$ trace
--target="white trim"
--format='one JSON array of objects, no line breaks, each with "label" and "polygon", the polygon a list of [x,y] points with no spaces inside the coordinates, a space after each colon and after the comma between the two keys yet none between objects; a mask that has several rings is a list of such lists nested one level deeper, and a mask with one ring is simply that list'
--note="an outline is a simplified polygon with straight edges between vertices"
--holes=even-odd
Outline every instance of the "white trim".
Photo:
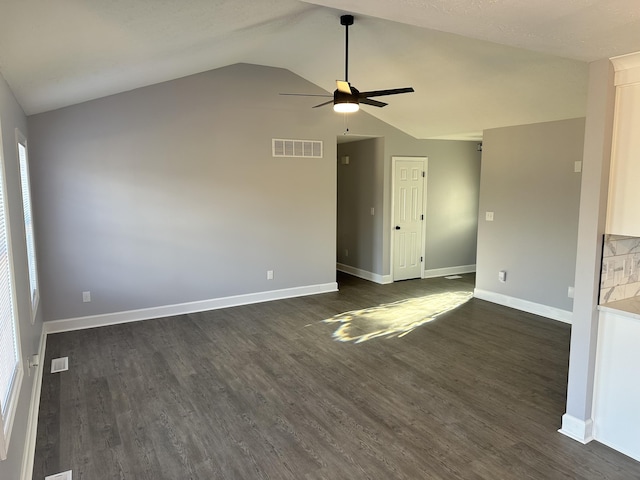
[{"label": "white trim", "polygon": [[640,68],[640,52],[635,52],[631,53],[625,54],[619,56],[611,57],[610,60],[612,63],[616,72],[622,70],[626,70],[634,68]]},{"label": "white trim", "polygon": [[422,214],[424,219],[422,223],[422,240],[421,251],[422,255],[421,270],[421,278],[424,278],[426,259],[426,232],[427,210],[427,195],[428,163],[428,157],[422,156],[392,156],[391,173],[391,215],[390,253],[389,257],[390,261],[390,277],[394,282],[394,257],[395,217],[395,192],[396,187],[395,180],[395,171],[396,161],[401,160],[409,160],[413,161],[418,160],[422,161],[422,168],[424,173],[423,182],[423,209]]},{"label": "white trim", "polygon": [[463,274],[476,272],[476,265],[475,264],[471,265],[466,265],[426,270],[423,272],[422,279],[429,278],[441,277],[449,275]]},{"label": "white trim", "polygon": [[133,310],[66,319],[49,321],[44,323],[44,331],[49,334],[138,321],[225,308],[269,301],[338,291],[337,282],[313,285],[225,297],[207,300]]},{"label": "white trim", "polygon": [[38,421],[41,391],[46,350],[46,342],[47,336],[43,329],[41,336],[39,348],[39,364],[36,368],[34,375],[27,427],[25,443],[23,451],[22,466],[20,480],[32,480],[37,434]]},{"label": "white trim", "polygon": [[593,421],[590,419],[586,420],[582,420],[566,413],[562,417],[562,428],[558,430],[558,432],[581,443],[586,444],[593,440],[594,440],[593,433]]},{"label": "white trim", "polygon": [[388,284],[393,283],[392,275],[382,275],[374,273],[354,267],[345,264],[337,263],[336,268],[337,270],[360,278],[380,284]]},{"label": "white trim", "polygon": [[565,323],[572,324],[573,312],[549,306],[505,295],[475,288],[474,293],[474,297],[494,303],[541,316]]},{"label": "white trim", "polygon": [[614,83],[616,86],[632,84],[640,82],[640,52],[636,52],[628,54],[610,58],[615,70],[615,78]]}]

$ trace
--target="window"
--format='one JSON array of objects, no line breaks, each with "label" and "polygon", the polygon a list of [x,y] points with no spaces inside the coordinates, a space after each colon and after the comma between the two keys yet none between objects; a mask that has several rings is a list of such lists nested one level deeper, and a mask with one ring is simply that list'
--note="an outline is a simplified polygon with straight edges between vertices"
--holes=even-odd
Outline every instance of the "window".
[{"label": "window", "polygon": [[0,134],[0,461],[6,458],[13,421],[23,374],[19,341],[19,336],[15,305],[10,238],[9,222],[6,204],[6,186],[2,142]]},{"label": "window", "polygon": [[31,322],[34,323],[39,299],[36,256],[31,203],[31,193],[29,172],[27,146],[26,138],[16,129],[16,135],[21,184],[26,245],[31,302]]}]

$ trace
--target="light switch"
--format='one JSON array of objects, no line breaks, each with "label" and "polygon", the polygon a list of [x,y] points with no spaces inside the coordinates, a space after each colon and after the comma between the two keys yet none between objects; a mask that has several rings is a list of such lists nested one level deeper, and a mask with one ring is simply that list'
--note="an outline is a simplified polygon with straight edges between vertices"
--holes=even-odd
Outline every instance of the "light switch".
[{"label": "light switch", "polygon": [[494,221],[494,212],[491,212],[487,211],[485,217],[486,221]]}]

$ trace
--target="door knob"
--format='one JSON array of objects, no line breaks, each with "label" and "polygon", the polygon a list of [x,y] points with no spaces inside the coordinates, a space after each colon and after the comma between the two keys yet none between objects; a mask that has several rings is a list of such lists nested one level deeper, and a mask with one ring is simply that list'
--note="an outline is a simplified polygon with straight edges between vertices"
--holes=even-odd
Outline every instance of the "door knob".
[{"label": "door knob", "polygon": [[396,230],[400,230],[400,226],[395,226],[395,228]]}]

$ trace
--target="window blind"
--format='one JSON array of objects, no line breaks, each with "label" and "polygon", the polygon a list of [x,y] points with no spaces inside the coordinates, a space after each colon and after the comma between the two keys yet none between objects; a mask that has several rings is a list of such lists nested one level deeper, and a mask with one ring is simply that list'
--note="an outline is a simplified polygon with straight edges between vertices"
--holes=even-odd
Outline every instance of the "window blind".
[{"label": "window blind", "polygon": [[4,200],[4,192],[2,188],[3,181],[0,181],[0,366],[0,401],[2,408],[2,415],[5,420],[11,389],[19,366],[19,362],[13,305],[9,260]]},{"label": "window blind", "polygon": [[22,192],[23,208],[26,243],[28,270],[32,311],[32,323],[35,317],[38,300],[38,290],[37,267],[35,247],[34,233],[32,217],[31,193],[26,142],[21,139],[18,142],[18,150],[20,173]]},{"label": "window blind", "polygon": [[6,204],[6,189],[4,163],[2,156],[2,145],[0,141],[0,428],[0,460],[6,458],[10,435],[18,399],[19,388],[22,378],[18,329],[14,306],[13,285],[8,218]]}]

